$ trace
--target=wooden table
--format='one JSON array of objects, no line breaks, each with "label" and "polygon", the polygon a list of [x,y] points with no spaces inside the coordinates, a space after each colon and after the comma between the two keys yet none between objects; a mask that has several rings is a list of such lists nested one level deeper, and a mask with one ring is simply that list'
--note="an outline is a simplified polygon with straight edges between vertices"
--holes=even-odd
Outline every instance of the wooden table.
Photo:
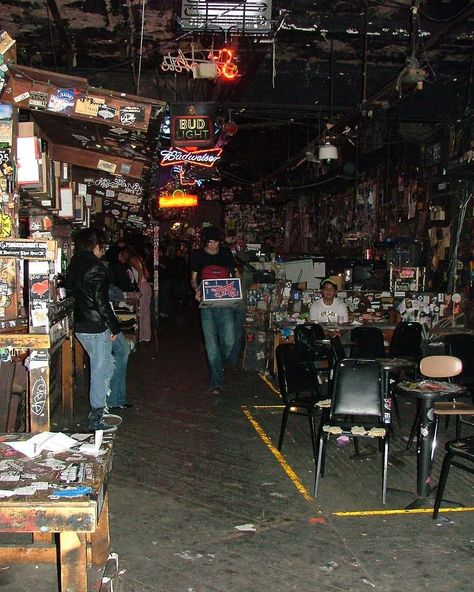
[{"label": "wooden table", "polygon": [[[32,485],[41,482],[46,484],[47,489],[36,491],[27,495],[16,495],[0,498],[0,533],[31,533],[34,537],[31,545],[0,545],[0,562],[4,565],[11,563],[58,563],[59,591],[64,592],[85,592],[89,590],[87,575],[87,568],[91,566],[98,568],[105,565],[109,554],[110,544],[107,487],[112,465],[113,441],[109,435],[101,445],[102,456],[95,457],[69,451],[62,453],[43,452],[32,460],[4,443],[11,440],[28,439],[32,434],[1,434],[0,439],[0,473],[4,479],[7,472],[13,479],[0,482],[0,489],[14,492],[17,488]],[[51,497],[55,489],[75,488],[83,486],[89,487],[91,492],[77,497]],[[54,460],[58,468],[44,465],[47,458]],[[69,484],[65,480],[67,475],[70,479]]]}]

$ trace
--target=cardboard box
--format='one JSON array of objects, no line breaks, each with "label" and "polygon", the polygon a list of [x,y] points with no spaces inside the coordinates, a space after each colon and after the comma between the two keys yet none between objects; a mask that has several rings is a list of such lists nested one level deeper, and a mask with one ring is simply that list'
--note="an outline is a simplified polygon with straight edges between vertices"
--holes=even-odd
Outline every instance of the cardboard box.
[{"label": "cardboard box", "polygon": [[200,305],[201,307],[216,306],[234,306],[240,303],[242,299],[241,283],[239,278],[224,278],[222,279],[215,279],[203,280],[200,287],[202,298]]}]

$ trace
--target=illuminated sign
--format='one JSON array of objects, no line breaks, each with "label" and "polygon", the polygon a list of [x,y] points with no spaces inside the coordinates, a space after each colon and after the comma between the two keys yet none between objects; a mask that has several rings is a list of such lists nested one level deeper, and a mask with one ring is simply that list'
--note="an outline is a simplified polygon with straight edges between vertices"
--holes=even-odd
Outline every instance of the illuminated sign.
[{"label": "illuminated sign", "polygon": [[173,146],[185,146],[214,145],[213,122],[212,118],[208,116],[196,115],[188,115],[186,116],[177,116],[172,118],[172,140]]},{"label": "illuminated sign", "polygon": [[[212,78],[221,77],[232,80],[239,76],[238,67],[234,62],[234,52],[226,47],[218,50],[212,49],[202,49],[184,53],[179,49],[176,56],[172,56],[170,52],[164,56],[161,65],[161,69],[165,72],[171,72],[180,73],[184,71],[188,72],[192,72],[195,78]],[[216,69],[209,69],[209,73],[205,73],[205,69],[200,68],[200,64],[214,64]]]},{"label": "illuminated sign", "polygon": [[175,148],[165,149],[160,151],[161,158],[160,165],[163,166],[172,166],[183,163],[209,168],[213,167],[220,158],[222,152],[222,148],[215,148],[207,150],[202,150],[190,151],[185,149]]},{"label": "illuminated sign", "polygon": [[159,208],[171,208],[192,207],[196,207],[198,204],[198,195],[187,194],[181,190],[177,189],[171,194],[165,194],[159,196]]}]

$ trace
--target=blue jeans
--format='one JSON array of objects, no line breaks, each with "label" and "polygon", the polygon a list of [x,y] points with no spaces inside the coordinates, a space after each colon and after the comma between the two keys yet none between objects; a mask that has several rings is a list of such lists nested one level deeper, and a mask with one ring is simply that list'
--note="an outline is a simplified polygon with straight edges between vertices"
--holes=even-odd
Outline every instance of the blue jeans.
[{"label": "blue jeans", "polygon": [[128,342],[123,333],[118,333],[116,338],[112,343],[113,373],[110,382],[110,393],[107,399],[107,406],[112,407],[123,405],[126,403],[127,369],[128,360],[131,350]]},{"label": "blue jeans", "polygon": [[112,342],[110,339],[110,330],[107,330],[101,333],[76,333],[77,338],[84,348],[88,355],[90,360],[90,380],[89,399],[91,408],[96,409],[106,407],[107,396],[110,390],[110,379],[113,371],[112,348]]},{"label": "blue jeans", "polygon": [[238,364],[240,360],[240,355],[243,347],[244,341],[244,328],[243,328],[246,317],[247,308],[243,306],[237,306],[233,308],[234,329],[235,333],[235,339],[233,347],[231,353],[229,357],[228,362],[232,364]]},{"label": "blue jeans", "polygon": [[231,307],[204,307],[200,309],[201,313],[201,321],[210,372],[209,388],[223,384],[223,366],[228,360],[234,344],[235,338],[233,311]]}]

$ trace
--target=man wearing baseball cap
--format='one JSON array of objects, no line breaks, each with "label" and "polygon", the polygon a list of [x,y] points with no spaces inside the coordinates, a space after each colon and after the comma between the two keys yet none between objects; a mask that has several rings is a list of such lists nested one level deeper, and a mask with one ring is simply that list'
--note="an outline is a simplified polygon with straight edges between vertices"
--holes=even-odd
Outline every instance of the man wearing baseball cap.
[{"label": "man wearing baseball cap", "polygon": [[310,320],[319,323],[341,323],[348,322],[348,310],[345,304],[336,297],[337,291],[337,287],[335,283],[328,278],[327,278],[322,281],[320,285],[322,293],[322,298],[313,302],[310,307]]}]

